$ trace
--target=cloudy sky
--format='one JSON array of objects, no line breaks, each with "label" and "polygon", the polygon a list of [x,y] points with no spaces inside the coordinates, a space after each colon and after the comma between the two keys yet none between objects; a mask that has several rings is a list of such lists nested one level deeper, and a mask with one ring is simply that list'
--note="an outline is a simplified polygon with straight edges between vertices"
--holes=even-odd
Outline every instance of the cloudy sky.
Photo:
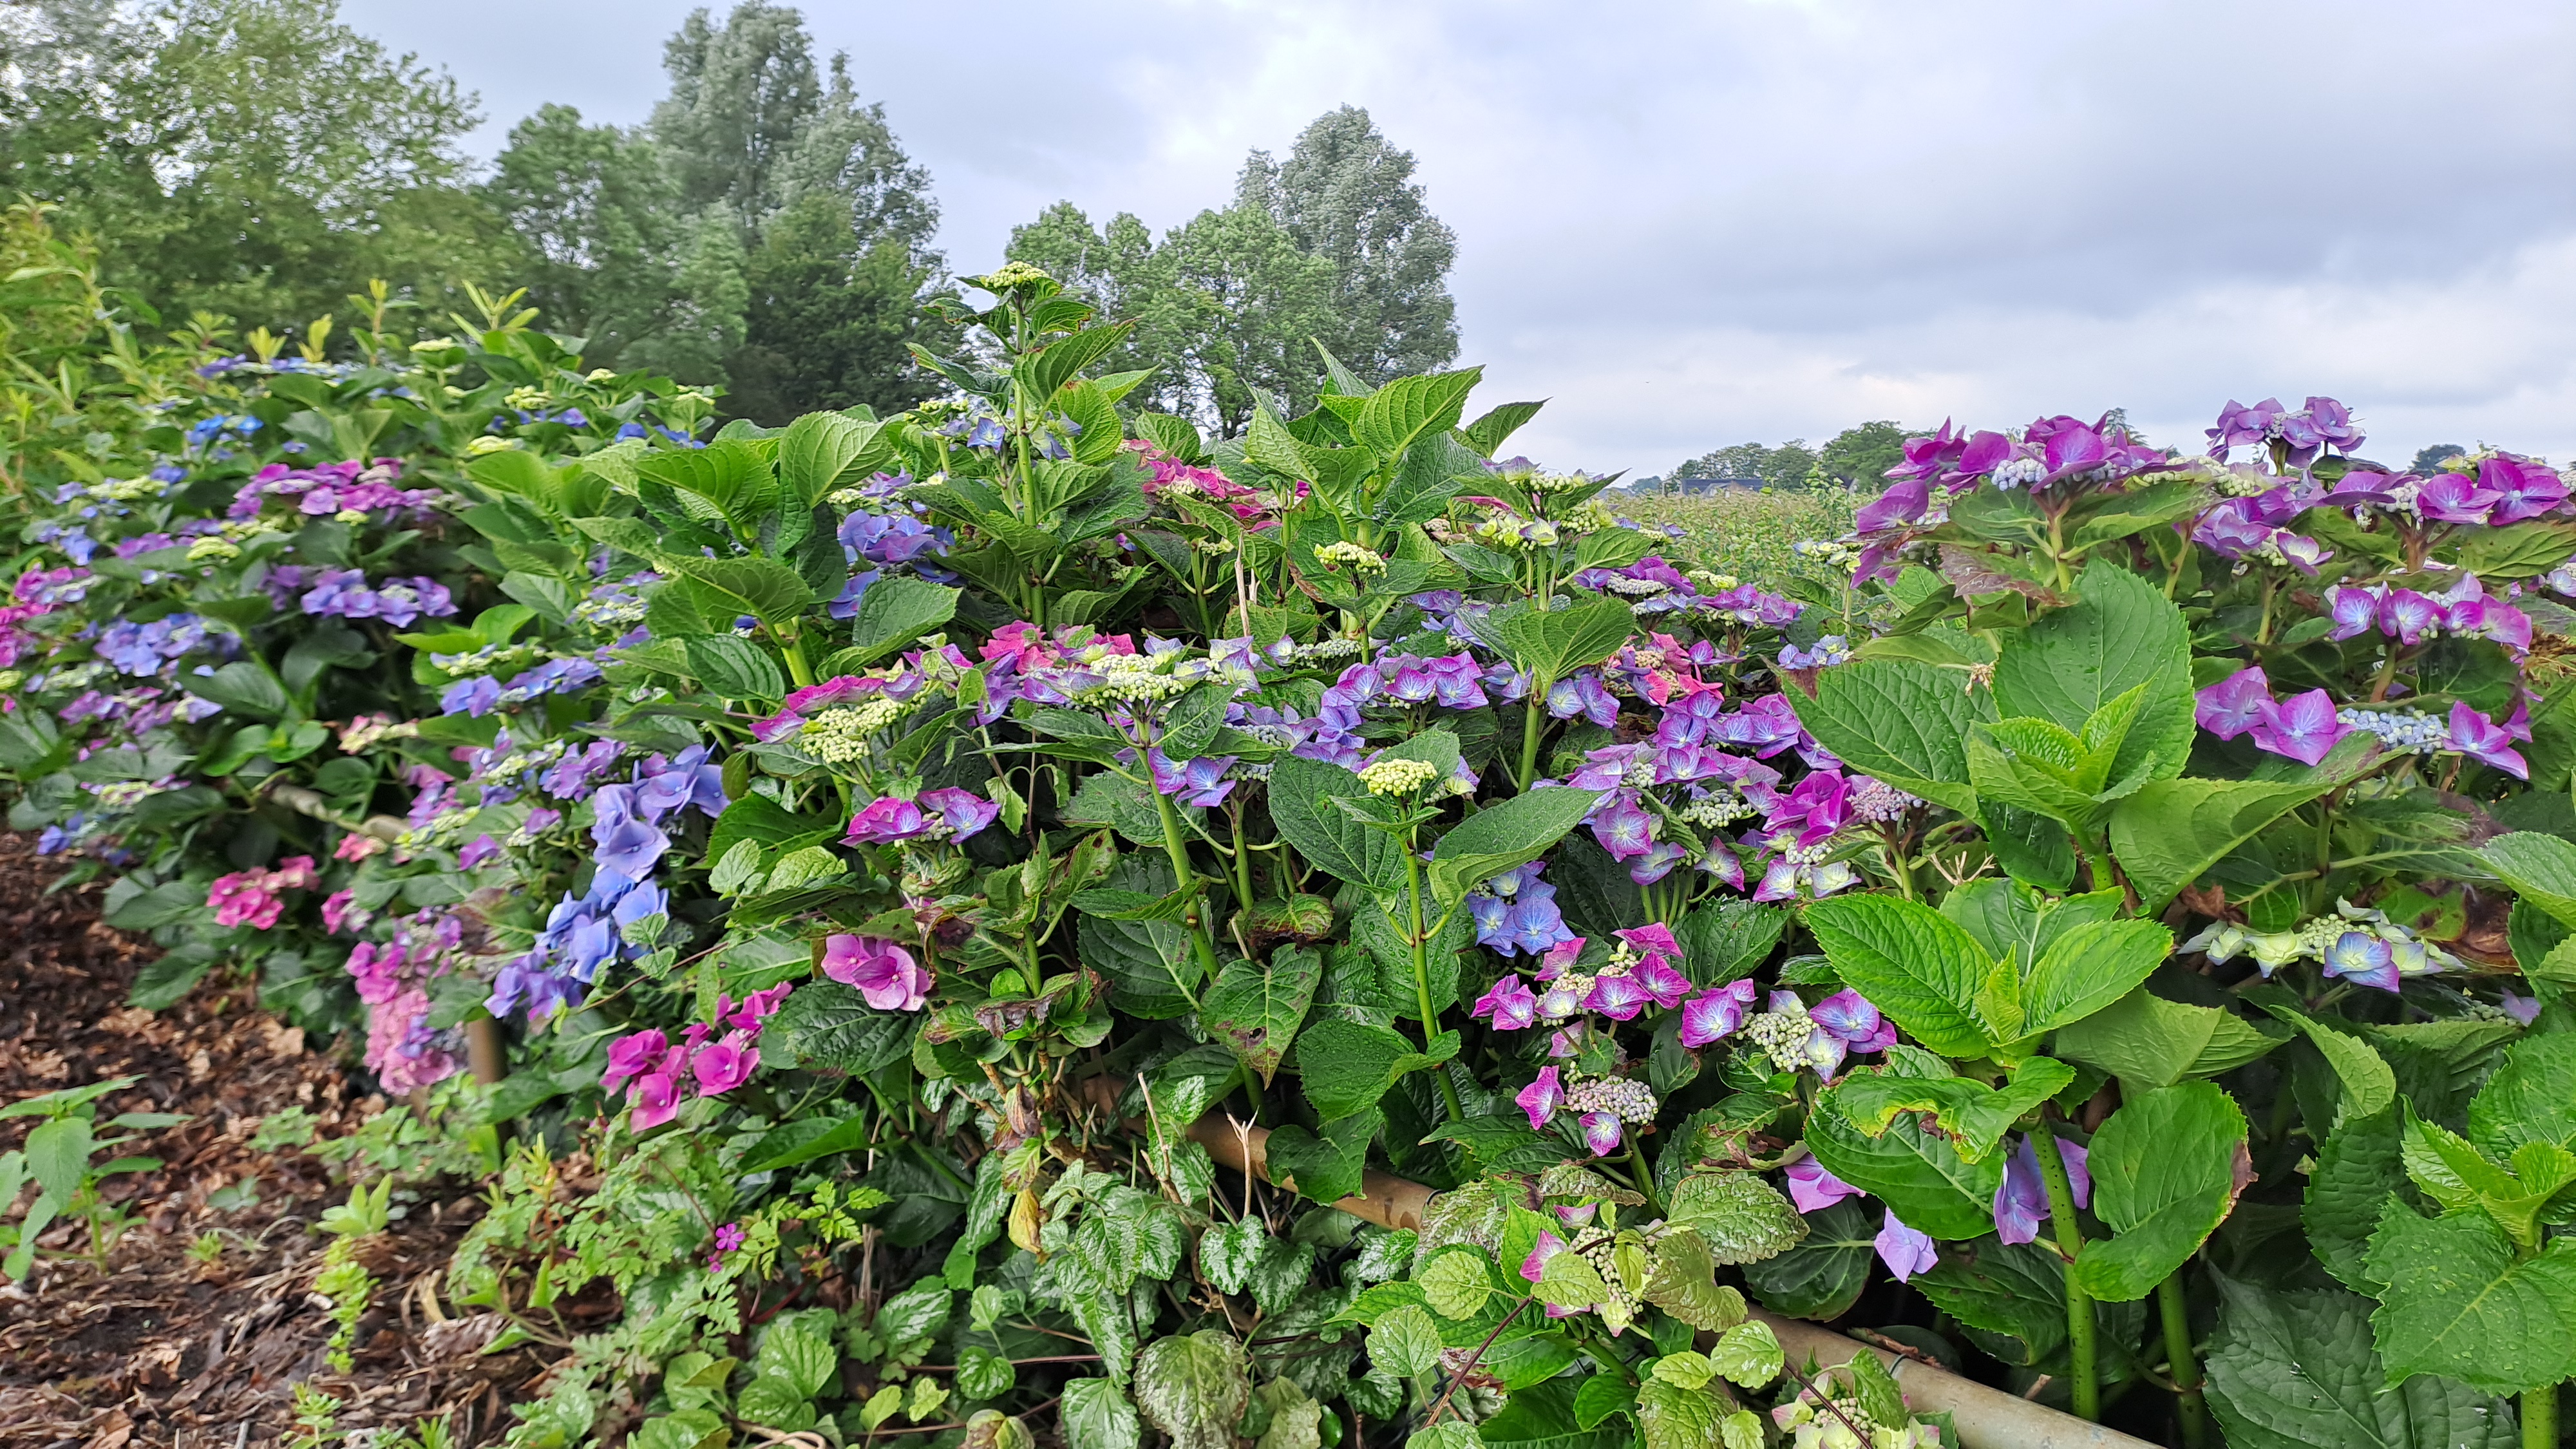
[{"label": "cloudy sky", "polygon": [[[820,51],[847,50],[856,82],[935,177],[951,266],[970,272],[997,262],[1010,228],[1058,199],[1168,227],[1225,198],[1248,148],[1284,150],[1307,119],[1345,101],[1367,107],[1394,142],[1413,151],[1433,209],[1457,231],[1462,360],[1486,366],[1481,400],[1551,399],[1521,441],[1552,465],[1651,472],[1722,443],[1824,437],[1864,418],[1993,426],[2123,405],[2155,442],[2194,443],[2223,400],[2336,395],[2370,425],[2370,454],[2401,462],[2423,443],[2487,441],[2568,461],[2576,446],[2576,6],[2534,0],[2268,1],[1592,0],[1588,3],[1146,0],[865,5],[826,1],[805,7]],[[641,121],[662,92],[660,43],[691,6],[666,0],[343,0],[351,22],[450,71],[482,96],[484,152],[540,102],[569,102],[594,120]]]}]

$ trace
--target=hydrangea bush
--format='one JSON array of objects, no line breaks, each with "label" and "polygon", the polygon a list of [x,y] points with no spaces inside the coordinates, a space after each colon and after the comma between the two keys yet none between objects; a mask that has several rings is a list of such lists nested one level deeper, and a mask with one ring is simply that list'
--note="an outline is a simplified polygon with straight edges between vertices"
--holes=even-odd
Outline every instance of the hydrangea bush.
[{"label": "hydrangea bush", "polygon": [[[1886,493],[1780,580],[1728,578],[1620,516],[1611,481],[1508,455],[1535,403],[1467,411],[1475,370],[1367,384],[1336,365],[1317,409],[1222,440],[1123,403],[1142,376],[1097,374],[1126,328],[1018,265],[981,279],[942,402],[708,430],[713,400],[648,376],[606,376],[499,304],[465,340],[369,341],[362,360],[218,359],[97,478],[26,496],[0,753],[18,783],[13,823],[111,879],[112,916],[170,947],[142,991],[166,1002],[208,969],[255,972],[272,1004],[346,1037],[391,1093],[428,1092],[495,1032],[506,1054],[486,1110],[523,1130],[448,1289],[569,1352],[513,1435],[528,1446],[940,1428],[976,1445],[1321,1444],[1950,1444],[1867,1358],[1827,1376],[1781,1352],[1781,1317],[1866,1325],[2007,1388],[2172,1443],[2330,1443],[2365,1421],[2391,1442],[2554,1443],[2555,1386],[2576,1365],[2576,1270],[2556,1231],[2576,1207],[2575,814],[2566,670],[2576,519],[2555,471],[2493,450],[2417,478],[2377,465],[2338,402],[2233,404],[2188,455],[2073,416],[1912,439]],[[1397,1227],[1365,1222],[1392,1174],[1437,1194]],[[600,1284],[623,1308],[606,1328],[576,1332],[557,1305]]]}]

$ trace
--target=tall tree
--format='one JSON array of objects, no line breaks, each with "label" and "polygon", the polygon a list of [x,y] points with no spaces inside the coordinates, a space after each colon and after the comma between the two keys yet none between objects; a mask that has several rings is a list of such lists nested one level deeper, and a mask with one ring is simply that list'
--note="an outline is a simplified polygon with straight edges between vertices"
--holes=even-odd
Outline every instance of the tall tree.
[{"label": "tall tree", "polygon": [[1902,444],[1908,435],[1902,424],[1880,419],[1848,429],[1828,441],[1816,455],[1824,473],[1848,487],[1884,487],[1886,470],[1903,462]]},{"label": "tall tree", "polygon": [[1454,304],[1445,282],[1455,254],[1455,235],[1429,211],[1423,187],[1412,180],[1415,157],[1387,142],[1364,109],[1345,105],[1318,117],[1297,137],[1284,164],[1263,151],[1253,151],[1238,180],[1238,203],[1266,210],[1301,250],[1332,267],[1331,329],[1320,337],[1346,365],[1370,381],[1443,368],[1455,358],[1458,344]]},{"label": "tall tree", "polygon": [[256,323],[297,322],[329,311],[370,278],[386,278],[408,295],[437,299],[466,281],[497,282],[515,268],[518,250],[496,216],[464,188],[468,166],[458,142],[480,119],[452,79],[387,50],[341,23],[334,0],[173,0],[146,11],[101,0],[32,0],[12,7],[12,24],[0,29],[0,66],[12,79],[0,89],[0,189],[59,203],[66,227],[96,237],[106,280],[137,290],[169,314],[205,308]]},{"label": "tall tree", "polygon": [[2467,452],[2464,446],[2453,443],[2441,443],[2427,446],[2419,450],[2409,465],[2409,471],[2419,475],[2426,475],[2435,471],[2445,459],[2465,456]]},{"label": "tall tree", "polygon": [[730,411],[773,424],[814,408],[901,408],[929,394],[933,380],[912,366],[903,344],[930,326],[917,305],[942,268],[931,241],[938,219],[927,172],[906,156],[879,106],[860,103],[843,55],[820,72],[798,11],[748,0],[719,21],[694,11],[665,46],[670,89],[643,128],[583,127],[573,112],[552,107],[515,130],[490,188],[520,234],[545,259],[546,293],[567,309],[561,323],[591,336],[594,355],[625,365],[663,366],[692,381],[731,383]]}]

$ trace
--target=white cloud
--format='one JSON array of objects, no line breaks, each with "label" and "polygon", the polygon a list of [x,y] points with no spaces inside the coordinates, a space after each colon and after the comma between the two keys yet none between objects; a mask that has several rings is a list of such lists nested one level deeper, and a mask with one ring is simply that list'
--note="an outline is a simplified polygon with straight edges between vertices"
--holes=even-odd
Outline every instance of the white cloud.
[{"label": "white cloud", "polygon": [[[2541,59],[2576,51],[2576,10],[2553,4],[2300,3],[1806,0],[1802,3],[1223,3],[1219,0],[1117,0],[1076,7],[1012,1],[935,7],[809,6],[820,49],[849,49],[856,79],[937,178],[951,260],[966,270],[994,260],[1010,226],[1060,198],[1168,227],[1225,198],[1247,148],[1284,149],[1307,118],[1348,100],[1416,155],[1435,210],[1457,230],[1464,358],[1489,364],[1490,397],[1554,396],[1524,440],[1561,462],[1652,470],[1724,442],[1822,436],[1867,417],[2000,423],[2121,404],[2160,441],[2189,442],[2227,396],[2334,394],[2362,410],[2387,456],[2446,439],[2576,454],[2575,387],[2562,340],[2576,325],[2576,71]],[[686,8],[573,0],[538,8],[459,0],[431,11],[361,0],[347,14],[480,88],[500,130],[543,100],[570,100],[598,118],[636,121],[660,92],[659,43]]]}]

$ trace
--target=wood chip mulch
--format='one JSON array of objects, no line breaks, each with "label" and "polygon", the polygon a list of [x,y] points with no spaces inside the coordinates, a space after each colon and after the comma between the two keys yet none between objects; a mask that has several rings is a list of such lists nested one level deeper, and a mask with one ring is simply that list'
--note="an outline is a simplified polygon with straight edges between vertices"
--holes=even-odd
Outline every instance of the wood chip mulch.
[{"label": "wood chip mulch", "polygon": [[[25,836],[0,834],[0,1102],[128,1074],[143,1080],[101,1104],[100,1121],[125,1110],[185,1113],[192,1119],[116,1150],[164,1159],[162,1170],[109,1178],[106,1191],[140,1220],[113,1249],[106,1272],[75,1256],[48,1256],[25,1285],[0,1282],[0,1446],[93,1449],[164,1445],[240,1449],[276,1443],[293,1428],[293,1385],[303,1381],[340,1399],[339,1429],[396,1428],[445,1415],[453,1446],[497,1441],[544,1364],[529,1350],[483,1355],[501,1320],[445,1301],[438,1284],[455,1242],[483,1208],[471,1184],[440,1184],[415,1193],[392,1228],[361,1252],[377,1279],[374,1305],[359,1325],[353,1373],[335,1374],[324,1359],[334,1325],[310,1290],[326,1239],[312,1225],[349,1192],[325,1163],[296,1149],[259,1150],[255,1140],[264,1119],[293,1106],[312,1115],[323,1138],[345,1134],[384,1105],[340,1070],[333,1048],[260,1011],[249,985],[217,972],[177,1006],[155,1014],[126,1006],[129,982],[155,951],[150,942],[100,925],[96,887],[44,894],[60,865],[35,856]],[[87,1249],[86,1228],[59,1222],[39,1242],[66,1255]],[[34,1119],[0,1119],[0,1151],[21,1145]]]}]

